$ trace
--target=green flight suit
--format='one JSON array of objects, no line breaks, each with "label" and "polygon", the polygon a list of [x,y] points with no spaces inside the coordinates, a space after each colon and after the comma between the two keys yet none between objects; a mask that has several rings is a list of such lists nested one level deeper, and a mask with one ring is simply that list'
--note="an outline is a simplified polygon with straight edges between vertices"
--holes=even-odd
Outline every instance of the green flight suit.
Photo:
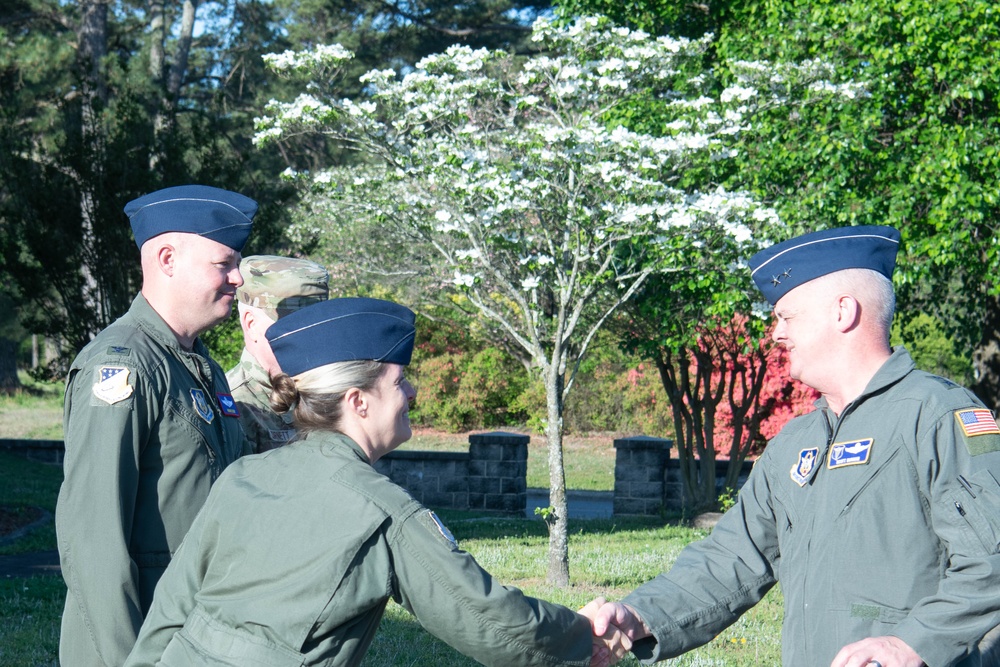
[{"label": "green flight suit", "polygon": [[[821,398],[816,411],[792,420],[768,445],[739,495],[737,505],[724,515],[709,537],[686,548],[668,572],[643,585],[623,600],[637,610],[655,636],[637,642],[632,651],[646,663],[675,656],[710,640],[756,602],[780,579],[785,606],[782,640],[783,663],[788,667],[828,666],[841,647],[868,637],[891,635],[904,640],[931,667],[980,665],[977,641],[1000,620],[1000,440],[990,414],[969,390],[916,369],[905,349],[897,348],[858,398],[837,417]],[[980,435],[966,435],[959,417],[968,417]]]},{"label": "green flight suit", "polygon": [[59,643],[61,662],[65,667],[120,667],[131,648],[152,598],[156,583],[208,495],[211,484],[244,451],[245,439],[236,416],[225,416],[221,407],[229,392],[224,374],[198,339],[190,353],[181,348],[174,335],[141,294],[125,315],[99,334],[74,360],[67,379],[64,422],[65,442],[64,478],[56,508],[56,526],[62,573],[68,588]]},{"label": "green flight suit", "polygon": [[588,620],[561,606],[524,596],[518,589],[502,586],[455,544],[449,532],[430,511],[371,466],[360,448],[346,436],[330,433],[312,433],[299,442],[236,462],[222,476],[158,587],[153,605],[126,666],[196,667],[201,666],[358,666],[371,642],[390,597],[412,612],[427,630],[483,664],[499,666],[589,665],[592,643]]},{"label": "green flight suit", "polygon": [[270,408],[270,394],[272,390],[268,374],[251,354],[244,348],[239,363],[227,372],[227,378],[240,412],[240,422],[253,449],[253,453],[258,453],[279,447],[290,441],[296,433],[291,414],[277,414]]}]

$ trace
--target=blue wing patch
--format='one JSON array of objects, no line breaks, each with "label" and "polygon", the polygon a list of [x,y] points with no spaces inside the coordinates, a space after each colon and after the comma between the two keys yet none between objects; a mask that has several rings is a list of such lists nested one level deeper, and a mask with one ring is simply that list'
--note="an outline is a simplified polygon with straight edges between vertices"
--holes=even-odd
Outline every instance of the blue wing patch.
[{"label": "blue wing patch", "polygon": [[860,440],[838,443],[831,445],[827,462],[827,466],[830,470],[848,466],[867,464],[870,460],[874,438],[866,438]]}]

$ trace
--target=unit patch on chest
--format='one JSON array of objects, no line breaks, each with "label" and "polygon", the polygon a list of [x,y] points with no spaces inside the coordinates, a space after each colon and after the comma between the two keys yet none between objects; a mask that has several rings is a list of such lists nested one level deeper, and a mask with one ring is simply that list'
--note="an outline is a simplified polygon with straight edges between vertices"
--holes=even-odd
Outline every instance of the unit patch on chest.
[{"label": "unit patch on chest", "polygon": [[192,388],[190,392],[194,409],[196,412],[205,422],[210,424],[213,420],[215,415],[213,411],[207,402],[204,392],[200,389]]},{"label": "unit patch on chest", "polygon": [[870,460],[873,444],[873,437],[848,442],[836,443],[831,445],[827,462],[827,468],[834,469],[849,466],[867,464]]},{"label": "unit patch on chest", "polygon": [[816,467],[816,460],[820,449],[816,447],[801,450],[796,464],[791,468],[790,473],[791,479],[801,487],[805,485],[809,480]]}]

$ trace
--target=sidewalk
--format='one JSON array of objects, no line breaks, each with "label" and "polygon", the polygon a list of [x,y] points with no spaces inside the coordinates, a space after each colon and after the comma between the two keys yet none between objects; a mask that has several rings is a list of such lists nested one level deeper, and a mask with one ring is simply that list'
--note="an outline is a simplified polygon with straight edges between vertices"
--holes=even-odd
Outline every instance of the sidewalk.
[{"label": "sidewalk", "polygon": [[[590,519],[611,518],[613,510],[613,491],[597,491],[567,490],[567,501],[569,518]],[[549,506],[549,490],[540,488],[528,488],[527,492],[525,516],[529,518],[535,518],[535,508]]]},{"label": "sidewalk", "polygon": [[57,551],[48,551],[44,552],[34,552],[12,555],[0,555],[0,578],[28,577],[38,575],[57,575],[61,573]]},{"label": "sidewalk", "polygon": [[[38,575],[60,575],[58,551],[47,551],[10,555],[0,555],[0,578],[27,577]],[[569,490],[567,496],[570,518],[596,519],[612,517],[613,496],[612,492]],[[548,489],[531,488],[527,490],[525,514],[526,518],[535,518],[534,508],[548,506]]]}]

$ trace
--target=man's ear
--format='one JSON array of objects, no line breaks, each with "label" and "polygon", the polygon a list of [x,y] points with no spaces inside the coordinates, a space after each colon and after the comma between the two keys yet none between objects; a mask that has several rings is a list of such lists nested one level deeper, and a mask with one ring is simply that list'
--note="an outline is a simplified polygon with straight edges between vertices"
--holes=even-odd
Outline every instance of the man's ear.
[{"label": "man's ear", "polygon": [[173,276],[176,271],[177,249],[171,244],[165,243],[157,249],[156,254],[157,266],[161,272],[168,276]]},{"label": "man's ear", "polygon": [[861,306],[854,296],[844,294],[837,297],[837,321],[838,331],[845,332],[855,329],[860,324],[861,312]]}]

